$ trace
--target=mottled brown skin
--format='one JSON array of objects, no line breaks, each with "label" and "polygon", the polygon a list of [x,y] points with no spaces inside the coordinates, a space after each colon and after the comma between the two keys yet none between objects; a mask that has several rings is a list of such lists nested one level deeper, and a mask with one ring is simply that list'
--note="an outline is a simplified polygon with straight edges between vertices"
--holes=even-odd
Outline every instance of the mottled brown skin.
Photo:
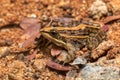
[{"label": "mottled brown skin", "polygon": [[82,46],[84,41],[86,43],[83,45],[87,45],[90,40],[91,38],[92,40],[92,36],[93,38],[95,34],[96,35],[100,28],[100,27],[93,26],[85,24],[80,24],[80,25],[73,27],[46,27],[40,30],[42,36],[50,41],[54,44],[65,49],[66,51],[67,49],[68,54],[67,58],[65,58],[67,59],[62,62],[67,63],[74,59],[74,53],[76,49],[77,46],[76,45]]}]

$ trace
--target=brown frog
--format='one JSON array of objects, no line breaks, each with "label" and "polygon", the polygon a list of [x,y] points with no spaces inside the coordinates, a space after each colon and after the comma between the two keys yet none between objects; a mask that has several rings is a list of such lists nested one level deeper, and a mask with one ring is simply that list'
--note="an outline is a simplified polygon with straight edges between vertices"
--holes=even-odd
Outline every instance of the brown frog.
[{"label": "brown frog", "polygon": [[[97,26],[90,24],[92,25],[82,23],[77,26],[71,27],[46,27],[40,30],[42,36],[47,39],[54,44],[65,49],[66,50],[68,54],[66,59],[62,62],[66,63],[69,62],[74,59],[74,53],[78,47],[80,50],[81,48],[86,47],[91,50],[98,46],[98,44],[106,37],[103,37],[104,33],[102,33],[99,31],[102,25]],[[100,35],[101,34],[103,35]]]}]

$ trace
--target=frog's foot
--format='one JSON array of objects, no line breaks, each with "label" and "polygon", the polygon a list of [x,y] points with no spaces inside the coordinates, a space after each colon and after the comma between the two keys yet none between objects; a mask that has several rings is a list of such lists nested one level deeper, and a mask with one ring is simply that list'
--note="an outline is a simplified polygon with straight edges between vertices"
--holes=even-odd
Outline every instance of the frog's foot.
[{"label": "frog's foot", "polygon": [[64,63],[64,64],[69,62],[73,60],[74,58],[74,53],[69,53],[68,51],[64,50],[63,50],[59,56],[58,55],[57,60],[59,60],[59,61]]}]

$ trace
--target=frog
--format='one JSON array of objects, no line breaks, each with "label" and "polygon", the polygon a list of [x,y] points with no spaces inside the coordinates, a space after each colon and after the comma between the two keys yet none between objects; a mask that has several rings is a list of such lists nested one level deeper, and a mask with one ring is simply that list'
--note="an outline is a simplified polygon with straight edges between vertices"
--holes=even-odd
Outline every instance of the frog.
[{"label": "frog", "polygon": [[[62,62],[67,63],[71,61],[75,58],[75,54],[74,54],[77,48],[79,47],[81,49],[80,47],[87,47],[91,50],[98,46],[98,44],[106,37],[102,37],[102,39],[99,35],[100,32],[99,31],[102,25],[96,26],[96,25],[81,23],[79,25],[70,27],[66,27],[58,26],[54,27],[54,26],[45,27],[40,30],[40,32],[42,36],[53,44],[59,47],[60,47],[64,48],[67,52],[67,54],[68,54],[66,59]],[[94,48],[92,45],[93,45],[94,42],[96,44]],[[99,37],[98,41],[97,38],[97,37]],[[92,42],[93,40],[93,44]],[[103,34],[104,36],[104,33]]]}]

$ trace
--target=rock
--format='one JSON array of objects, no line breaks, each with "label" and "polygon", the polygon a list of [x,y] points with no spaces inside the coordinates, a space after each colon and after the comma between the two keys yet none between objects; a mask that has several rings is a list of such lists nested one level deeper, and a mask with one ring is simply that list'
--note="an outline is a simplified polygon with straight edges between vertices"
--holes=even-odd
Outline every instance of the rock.
[{"label": "rock", "polygon": [[79,77],[76,78],[79,78],[83,80],[119,80],[120,78],[120,69],[118,67],[112,66],[102,66],[91,64],[87,64],[86,67],[84,67],[81,71],[80,69]]},{"label": "rock", "polygon": [[27,16],[27,17],[36,18],[37,18],[37,15],[35,14],[30,14],[28,15]]},{"label": "rock", "polygon": [[82,64],[80,65],[85,65],[87,62],[88,61],[84,58],[80,56],[76,58],[71,64],[71,65]]},{"label": "rock", "polygon": [[9,48],[7,47],[0,47],[0,58],[6,56],[9,52]]},{"label": "rock", "polygon": [[15,61],[13,61],[9,62],[7,66],[8,66],[8,74],[7,74],[9,77],[10,78],[13,80],[22,80],[24,76],[24,75],[26,72],[26,64],[25,66],[24,62],[17,60]]},{"label": "rock", "polygon": [[97,58],[101,57],[101,56],[106,54],[107,53],[104,53],[110,49],[115,46],[115,42],[112,40],[107,40],[109,41],[104,41],[101,43],[100,43],[98,47],[92,51],[91,56],[93,59],[97,59]]},{"label": "rock", "polygon": [[37,59],[36,61],[35,59],[34,65],[37,71],[38,70],[44,70],[46,65],[46,60],[42,59]]},{"label": "rock", "polygon": [[77,71],[75,70],[69,70],[71,71],[67,72],[65,80],[74,80],[75,76],[77,75]]},{"label": "rock", "polygon": [[100,19],[100,18],[108,13],[108,10],[106,4],[101,0],[95,0],[91,6],[89,10],[90,10],[90,15],[95,19]]}]

